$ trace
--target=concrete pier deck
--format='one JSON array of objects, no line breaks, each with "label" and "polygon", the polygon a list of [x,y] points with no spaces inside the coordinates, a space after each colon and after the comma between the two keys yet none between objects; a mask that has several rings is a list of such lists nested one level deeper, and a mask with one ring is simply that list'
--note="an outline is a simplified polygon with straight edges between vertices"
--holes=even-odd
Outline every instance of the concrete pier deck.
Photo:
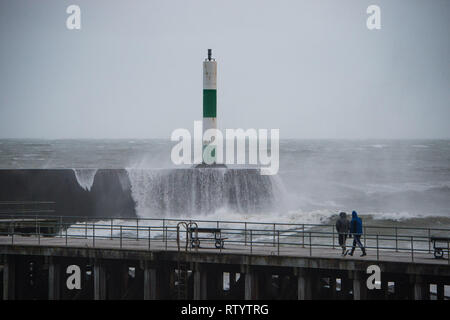
[{"label": "concrete pier deck", "polygon": [[[353,299],[445,299],[445,286],[450,285],[450,260],[447,252],[442,259],[435,259],[429,235],[446,236],[449,231],[442,229],[379,228],[371,226],[372,232],[364,234],[362,242],[366,244],[367,256],[360,257],[361,251],[357,247],[354,256],[342,256],[332,226],[314,226],[221,221],[180,221],[163,219],[99,220],[69,220],[59,219],[57,223],[35,219],[35,228],[25,233],[9,223],[8,232],[0,233],[0,251],[1,295],[3,299]],[[201,247],[197,249],[190,246],[196,235],[185,231],[200,227],[219,232],[215,235],[202,234]],[[75,267],[79,272],[79,288],[72,288],[67,284]],[[60,230],[57,236],[42,232],[43,228],[54,226]],[[224,248],[216,248],[217,234],[226,241]],[[381,272],[374,274],[370,270],[375,267]]]},{"label": "concrete pier deck", "polygon": [[[378,257],[376,250],[367,250],[367,256],[360,257],[361,252],[358,247],[353,256],[341,256],[341,248],[312,248],[297,246],[283,246],[279,249],[271,245],[262,245],[244,246],[237,244],[226,244],[223,249],[216,249],[211,244],[197,249],[188,248],[187,252],[181,247],[182,254],[199,255],[207,255],[240,256],[248,258],[259,256],[283,258],[300,258],[334,260],[352,262],[350,261],[405,263],[442,266],[449,267],[450,273],[450,259],[435,259],[432,253],[414,253],[402,251],[398,252],[390,250],[379,250]],[[54,248],[55,250],[65,248],[82,249],[91,249],[97,251],[114,251],[118,257],[134,252],[140,256],[150,253],[178,253],[178,248],[176,240],[165,241],[152,239],[141,239],[137,240],[131,239],[122,240],[118,239],[79,239],[60,237],[48,237],[22,236],[15,235],[13,240],[11,236],[0,236],[0,253],[9,252],[8,248],[17,252],[25,252],[33,251],[34,246],[47,249]],[[78,250],[81,256],[84,255]]]},{"label": "concrete pier deck", "polygon": [[[64,267],[73,263],[81,264],[86,269],[93,265],[93,287],[90,295],[80,297],[84,299],[114,299],[126,297],[152,299],[176,299],[175,293],[180,291],[178,278],[180,265],[186,267],[187,288],[181,298],[204,299],[213,299],[230,297],[242,299],[277,298],[273,291],[273,281],[278,280],[279,297],[305,299],[366,299],[370,298],[417,299],[430,299],[429,284],[436,284],[438,293],[437,298],[443,299],[444,286],[450,284],[450,265],[448,259],[435,259],[432,253],[412,253],[383,250],[368,250],[367,256],[361,258],[358,248],[353,257],[341,257],[340,249],[291,246],[253,245],[227,244],[222,250],[209,246],[197,249],[178,250],[177,242],[171,238],[166,241],[151,239],[107,239],[23,236],[0,236],[0,252],[3,269],[3,299],[25,298],[17,290],[22,282],[17,276],[20,271],[19,262],[40,261],[48,274],[45,281],[49,299],[75,299],[79,297],[64,289],[64,283],[61,279]],[[379,266],[382,273],[382,289],[374,293],[366,290],[367,268],[370,264]],[[121,273],[126,274],[130,265],[134,266],[135,277],[140,279],[141,285],[112,285],[109,280]],[[225,292],[223,284],[224,274],[229,274],[230,288]],[[395,293],[389,293],[388,287],[389,282],[395,283]],[[135,292],[130,297],[129,292]]]}]

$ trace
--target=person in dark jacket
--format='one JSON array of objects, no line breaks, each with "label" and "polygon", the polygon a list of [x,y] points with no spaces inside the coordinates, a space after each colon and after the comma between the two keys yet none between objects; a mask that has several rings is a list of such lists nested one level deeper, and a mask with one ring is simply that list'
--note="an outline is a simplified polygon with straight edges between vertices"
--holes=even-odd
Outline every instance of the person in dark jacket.
[{"label": "person in dark jacket", "polygon": [[338,233],[338,237],[339,243],[342,249],[342,255],[345,255],[346,251],[346,244],[347,236],[350,230],[350,224],[346,216],[346,212],[340,212],[340,216],[338,220],[336,222],[336,229]]},{"label": "person in dark jacket", "polygon": [[352,247],[351,251],[348,255],[352,256],[357,245],[361,248],[362,252],[361,256],[365,256],[366,255],[366,251],[360,240],[361,236],[363,232],[362,220],[358,216],[356,211],[352,211],[352,219],[350,223],[350,233],[353,237],[354,238]]}]

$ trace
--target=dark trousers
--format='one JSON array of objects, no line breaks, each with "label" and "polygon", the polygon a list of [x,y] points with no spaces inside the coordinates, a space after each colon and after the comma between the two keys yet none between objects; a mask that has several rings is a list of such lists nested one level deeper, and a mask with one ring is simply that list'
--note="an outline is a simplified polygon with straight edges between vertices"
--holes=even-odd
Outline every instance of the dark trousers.
[{"label": "dark trousers", "polygon": [[347,234],[339,234],[338,237],[339,244],[343,249],[344,251],[346,247],[346,244]]},{"label": "dark trousers", "polygon": [[364,254],[365,250],[365,249],[363,245],[360,240],[361,236],[362,235],[353,235],[353,243],[351,251],[352,255],[356,247],[357,244],[361,249]]}]

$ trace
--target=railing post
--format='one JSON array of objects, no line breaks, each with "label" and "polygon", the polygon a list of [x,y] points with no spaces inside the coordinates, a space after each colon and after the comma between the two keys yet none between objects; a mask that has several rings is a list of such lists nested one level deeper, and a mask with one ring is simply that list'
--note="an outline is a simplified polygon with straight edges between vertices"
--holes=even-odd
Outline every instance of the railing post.
[{"label": "railing post", "polygon": [[95,221],[93,224],[93,246],[95,249]]},{"label": "railing post", "polygon": [[164,241],[166,236],[165,233],[165,219],[163,219],[163,229],[162,227],[163,231],[163,241]]},{"label": "railing post", "polygon": [[122,249],[122,227],[124,226],[120,225],[120,249]]},{"label": "railing post", "polygon": [[379,236],[377,232],[376,239],[377,254],[377,260],[379,260]]},{"label": "railing post", "polygon": [[148,230],[148,248],[150,251],[151,245],[151,227],[149,227]]},{"label": "railing post", "polygon": [[[395,234],[395,239],[391,239],[390,236],[383,238],[383,234],[368,234],[366,230],[371,229],[371,225],[363,228],[364,234],[364,246],[371,245],[370,241],[376,240],[376,258],[379,262],[381,253],[380,250],[385,249],[392,250],[389,245],[381,249],[382,241],[388,242],[394,240],[395,242],[395,251],[407,250],[407,246],[401,244],[402,240],[406,242],[410,237],[410,247],[411,261],[415,262],[415,244],[414,233],[412,236],[410,231],[415,228],[402,228],[402,226],[396,226],[391,228],[387,235],[394,230]],[[431,253],[433,249],[433,245],[429,240],[431,237],[434,229],[428,227],[426,228],[416,228],[416,231],[420,230],[422,235],[420,236],[416,235],[419,247],[417,252],[426,252]],[[272,224],[273,233],[272,236],[272,246],[277,248],[277,254],[281,255],[281,244],[291,243],[292,242],[281,243],[281,231],[277,224],[277,223],[267,223],[265,227],[269,227]],[[56,217],[55,226],[59,226],[61,231],[56,234],[61,236],[61,238],[64,237],[65,245],[68,246],[68,222],[64,222],[65,217]],[[305,235],[306,229],[305,224],[301,224],[302,240],[302,247],[307,246],[306,239],[309,236],[309,253],[311,257],[313,252],[312,233],[309,229],[308,234],[310,235]],[[250,241],[250,252],[253,253],[253,229],[247,227],[250,222],[244,222],[245,227],[244,231],[245,245],[248,245],[248,241]],[[41,245],[41,223],[43,223],[46,227],[47,223],[40,221],[39,216],[35,215],[34,219],[35,227],[35,232],[37,236],[38,245]],[[166,222],[167,219],[163,219],[163,240],[165,243],[165,249],[168,250],[169,227],[171,224]],[[16,222],[13,218],[9,225],[9,233],[11,236],[11,244],[14,245],[16,241],[15,236],[15,223],[20,223],[21,219],[16,217]],[[141,232],[144,241],[145,239],[145,229],[148,228],[148,250],[151,250],[151,227],[147,227],[143,225],[143,232]],[[337,237],[338,233],[332,225],[332,246],[335,250],[337,246]],[[92,222],[92,245],[96,248],[96,224]],[[136,240],[139,241],[141,236],[139,234],[140,230],[140,219],[136,219]],[[113,218],[111,218],[110,234],[111,240],[115,239],[114,233],[115,227]],[[88,233],[89,225],[89,220],[84,221],[85,239],[89,238]],[[428,251],[426,247],[422,249],[421,242],[422,244],[425,233],[428,237]],[[123,248],[123,226],[120,226],[120,248]],[[296,242],[301,240],[299,236],[293,234],[292,239],[294,239],[295,247],[298,243]],[[72,236],[78,237],[78,235],[82,238],[83,236],[77,232],[73,232]],[[216,220],[216,226],[221,227],[221,221]],[[271,234],[267,228],[264,233],[268,236],[265,239]],[[83,221],[78,226],[80,231],[83,227]],[[299,230],[300,224],[296,224],[295,230]],[[402,233],[402,229],[409,229],[408,232]],[[449,251],[448,262],[450,266],[450,253]],[[450,242],[447,242],[447,250],[450,246]],[[108,228],[108,226],[100,227],[101,229]],[[263,240],[264,244],[268,244],[268,241]],[[291,239],[290,234],[286,238]],[[19,228],[18,235],[21,235]],[[209,221],[209,223],[214,223],[214,221]],[[44,234],[45,236],[46,228],[45,226]],[[101,232],[100,239],[103,237]],[[131,236],[131,240],[135,236]],[[91,241],[87,240],[87,244]],[[65,234],[62,233],[64,229]],[[375,235],[374,239],[371,237]],[[250,230],[250,235],[248,234]]]},{"label": "railing post", "polygon": [[428,253],[431,253],[431,240],[430,242],[431,235],[431,231],[432,230],[428,229]]},{"label": "railing post", "polygon": [[302,247],[305,248],[305,237],[304,233],[305,231],[305,227],[303,223],[302,225]]},{"label": "railing post", "polygon": [[447,249],[448,261],[449,266],[450,264],[450,249],[449,240],[447,240]]},{"label": "railing post", "polygon": [[273,224],[273,246],[275,246],[275,240],[276,226],[277,225]]},{"label": "railing post", "polygon": [[396,248],[396,252],[398,252],[398,230],[396,226],[395,229],[395,240]]},{"label": "railing post", "polygon": [[366,233],[367,235],[366,230],[366,228],[365,225],[363,229],[364,233],[364,247],[366,247]]},{"label": "railing post", "polygon": [[335,229],[333,225],[332,228],[332,248],[335,249]]},{"label": "railing post", "polygon": [[247,222],[245,222],[244,225],[245,229],[244,230],[245,246],[247,246]]},{"label": "railing post", "polygon": [[309,232],[309,246],[310,256],[312,256],[312,239],[311,232]]},{"label": "railing post", "polygon": [[279,257],[280,254],[280,232],[278,229],[277,234],[277,239],[278,249],[277,252]]},{"label": "railing post", "polygon": [[252,255],[252,228],[250,231],[250,252]]}]

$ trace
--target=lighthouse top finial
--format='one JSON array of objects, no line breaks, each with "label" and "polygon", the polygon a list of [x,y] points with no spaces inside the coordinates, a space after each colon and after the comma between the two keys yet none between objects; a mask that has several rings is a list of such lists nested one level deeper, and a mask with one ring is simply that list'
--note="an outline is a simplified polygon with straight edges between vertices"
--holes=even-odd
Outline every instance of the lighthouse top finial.
[{"label": "lighthouse top finial", "polygon": [[212,49],[208,49],[208,61],[211,61],[212,57]]}]

